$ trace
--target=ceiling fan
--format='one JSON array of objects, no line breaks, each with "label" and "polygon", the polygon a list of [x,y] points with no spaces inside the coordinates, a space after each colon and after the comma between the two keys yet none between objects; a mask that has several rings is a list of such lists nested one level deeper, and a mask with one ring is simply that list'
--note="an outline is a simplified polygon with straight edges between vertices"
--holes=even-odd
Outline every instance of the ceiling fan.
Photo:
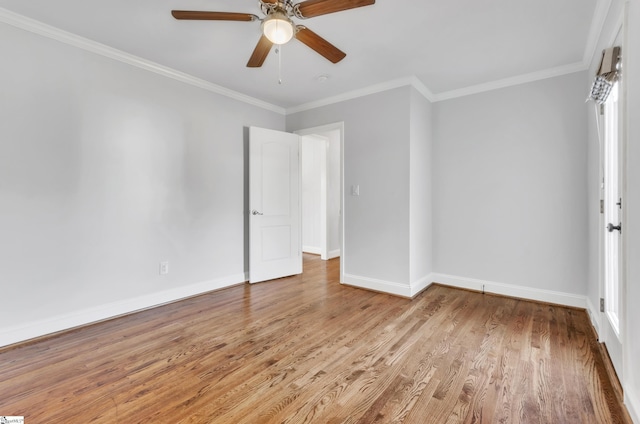
[{"label": "ceiling fan", "polygon": [[175,10],[171,12],[175,19],[186,20],[257,21],[261,21],[262,35],[248,62],[246,67],[261,67],[274,44],[281,45],[286,43],[294,37],[333,63],[337,63],[344,58],[346,54],[320,36],[303,25],[296,25],[291,18],[305,19],[374,4],[376,0],[307,0],[295,4],[290,0],[258,0],[262,11],[265,17],[261,18],[253,14],[227,12]]}]

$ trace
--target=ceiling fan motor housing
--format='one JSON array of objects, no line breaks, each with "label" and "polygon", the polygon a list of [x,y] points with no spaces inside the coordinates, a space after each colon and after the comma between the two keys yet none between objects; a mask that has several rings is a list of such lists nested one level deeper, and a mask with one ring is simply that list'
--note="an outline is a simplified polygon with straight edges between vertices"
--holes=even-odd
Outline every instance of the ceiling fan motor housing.
[{"label": "ceiling fan motor housing", "polygon": [[276,9],[272,12],[262,21],[262,29],[264,34],[272,43],[281,45],[286,43],[291,40],[295,32],[295,25],[288,16],[282,9]]}]

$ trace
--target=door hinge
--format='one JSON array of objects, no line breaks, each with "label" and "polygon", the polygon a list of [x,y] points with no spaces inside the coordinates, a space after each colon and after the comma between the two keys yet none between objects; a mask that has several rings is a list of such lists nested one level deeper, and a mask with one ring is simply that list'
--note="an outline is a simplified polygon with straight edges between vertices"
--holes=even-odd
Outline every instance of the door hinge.
[{"label": "door hinge", "polygon": [[604,212],[604,201],[602,198],[600,201],[600,213],[603,214]]},{"label": "door hinge", "polygon": [[605,307],[604,298],[600,298],[600,312],[605,312]]},{"label": "door hinge", "polygon": [[620,208],[618,209],[622,209],[622,198],[619,198],[619,202],[616,203],[616,205]]}]

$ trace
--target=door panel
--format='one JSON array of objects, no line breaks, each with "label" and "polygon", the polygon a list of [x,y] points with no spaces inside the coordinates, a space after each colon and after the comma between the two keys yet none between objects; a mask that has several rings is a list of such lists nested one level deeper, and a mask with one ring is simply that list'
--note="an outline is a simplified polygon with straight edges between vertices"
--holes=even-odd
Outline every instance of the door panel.
[{"label": "door panel", "polygon": [[292,159],[289,145],[285,145],[277,141],[264,143],[260,146],[262,150],[260,159],[262,162],[262,206],[263,211],[267,216],[286,215],[290,215],[291,196],[290,177],[292,173],[291,164]]},{"label": "door panel", "polygon": [[253,283],[301,273],[302,269],[300,204],[299,137],[293,134],[254,127],[250,127],[249,147],[249,196],[250,214],[249,281]]},{"label": "door panel", "polygon": [[289,258],[291,255],[291,226],[284,225],[280,226],[263,227],[261,236],[262,240],[262,261],[268,261],[283,260]]}]

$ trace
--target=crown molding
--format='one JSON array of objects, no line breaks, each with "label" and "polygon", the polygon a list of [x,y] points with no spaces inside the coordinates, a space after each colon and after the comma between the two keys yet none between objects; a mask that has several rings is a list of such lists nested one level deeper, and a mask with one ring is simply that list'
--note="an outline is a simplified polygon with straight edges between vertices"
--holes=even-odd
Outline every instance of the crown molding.
[{"label": "crown molding", "polygon": [[62,30],[4,9],[0,7],[0,21],[15,27],[96,54],[169,78],[239,101],[284,115],[286,110],[281,107],[212,83],[185,73],[133,55],[97,42]]},{"label": "crown molding", "polygon": [[584,71],[589,67],[583,61],[571,64],[518,76],[476,85],[460,89],[453,90],[441,93],[435,95],[436,102],[480,93],[522,84],[564,75]]},{"label": "crown molding", "polygon": [[417,90],[421,94],[429,101],[432,103],[436,101],[436,97],[424,83],[414,75],[411,79],[411,86]]},{"label": "crown molding", "polygon": [[405,86],[410,86],[414,88],[428,100],[432,103],[480,93],[536,81],[588,70],[588,64],[581,62],[575,63],[531,73],[471,86],[465,88],[434,94],[415,76],[398,79],[370,86],[331,97],[288,108],[285,110],[287,115],[333,104]]},{"label": "crown molding", "polygon": [[434,96],[424,84],[416,77],[412,76],[393,80],[365,87],[361,89],[354,90],[330,97],[288,108],[286,110],[287,115],[337,103],[382,92],[401,87],[412,86],[429,101],[433,102]]}]

